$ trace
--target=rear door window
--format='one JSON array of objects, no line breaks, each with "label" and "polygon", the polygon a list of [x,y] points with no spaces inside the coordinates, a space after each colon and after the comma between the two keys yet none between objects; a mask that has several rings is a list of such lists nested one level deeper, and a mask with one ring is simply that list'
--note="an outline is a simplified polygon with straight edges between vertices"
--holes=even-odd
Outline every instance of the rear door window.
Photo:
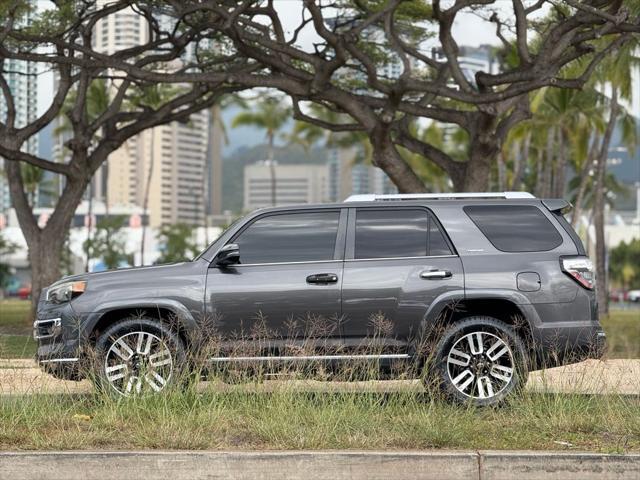
[{"label": "rear door window", "polygon": [[452,255],[451,250],[439,226],[430,213],[424,209],[358,209],[356,213],[355,250],[355,259],[364,259],[415,257],[442,255]]},{"label": "rear door window", "polygon": [[546,251],[554,249],[562,244],[562,237],[553,225],[537,207],[529,205],[481,205],[476,206],[465,206],[464,211],[493,245],[499,250],[506,252],[523,252]]}]

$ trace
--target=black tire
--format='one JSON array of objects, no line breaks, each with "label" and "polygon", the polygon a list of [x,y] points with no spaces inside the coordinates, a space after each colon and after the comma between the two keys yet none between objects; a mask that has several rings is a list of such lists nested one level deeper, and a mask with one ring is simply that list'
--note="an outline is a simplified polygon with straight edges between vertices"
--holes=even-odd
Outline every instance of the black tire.
[{"label": "black tire", "polygon": [[[185,348],[180,338],[165,325],[156,319],[144,318],[129,318],[118,321],[106,329],[97,340],[92,372],[95,386],[97,390],[105,393],[126,396],[143,393],[158,393],[174,386],[182,376],[185,363]],[[127,361],[129,350],[133,353]]]},{"label": "black tire", "polygon": [[[519,392],[526,382],[528,371],[527,351],[521,338],[510,325],[489,316],[471,316],[458,321],[447,328],[436,346],[432,376],[447,400],[461,404],[470,404],[483,407],[499,405],[511,394]],[[512,373],[507,372],[511,367]],[[477,333],[481,335],[469,335]]]}]

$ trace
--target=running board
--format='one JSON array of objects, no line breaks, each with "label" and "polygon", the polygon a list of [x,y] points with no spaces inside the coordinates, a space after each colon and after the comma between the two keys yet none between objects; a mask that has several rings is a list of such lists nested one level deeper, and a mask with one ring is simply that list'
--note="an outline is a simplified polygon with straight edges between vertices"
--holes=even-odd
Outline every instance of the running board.
[{"label": "running board", "polygon": [[270,356],[248,357],[211,357],[208,362],[216,363],[239,362],[271,362],[269,361],[282,362],[309,361],[329,361],[352,360],[370,360],[393,359],[409,359],[411,355],[405,354],[382,354],[378,355],[324,355],[302,356]]}]

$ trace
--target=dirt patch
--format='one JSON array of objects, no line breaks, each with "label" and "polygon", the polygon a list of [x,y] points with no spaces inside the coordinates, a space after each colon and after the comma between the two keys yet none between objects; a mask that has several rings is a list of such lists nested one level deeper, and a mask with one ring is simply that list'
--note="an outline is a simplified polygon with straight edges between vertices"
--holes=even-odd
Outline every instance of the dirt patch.
[{"label": "dirt patch", "polygon": [[[608,361],[590,360],[572,365],[539,371],[530,373],[527,386],[530,391],[553,393],[606,394],[640,395],[640,359],[626,360],[617,359]],[[40,370],[33,360],[0,360],[0,395],[87,393],[92,390],[91,383],[85,380],[80,382],[58,380]],[[256,391],[272,391],[282,387],[299,389],[303,391],[364,391],[385,392],[403,390],[414,390],[419,391],[422,387],[419,380],[408,380],[352,382],[327,382],[311,380],[288,380],[276,379],[257,384],[231,385],[220,383],[202,382],[202,388],[214,388],[222,390],[239,389],[248,389]]]}]

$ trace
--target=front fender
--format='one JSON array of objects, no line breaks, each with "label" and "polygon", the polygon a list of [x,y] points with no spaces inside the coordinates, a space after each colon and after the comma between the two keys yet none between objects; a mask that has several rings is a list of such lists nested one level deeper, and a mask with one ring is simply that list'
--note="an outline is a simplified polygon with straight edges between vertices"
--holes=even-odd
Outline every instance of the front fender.
[{"label": "front fender", "polygon": [[137,311],[152,310],[170,310],[175,316],[176,320],[182,329],[186,331],[193,331],[198,328],[198,324],[192,313],[181,303],[175,300],[169,299],[148,298],[125,302],[121,301],[109,301],[99,304],[93,311],[86,315],[85,319],[82,323],[82,335],[87,339],[94,330],[95,327],[102,317],[108,313],[120,310],[133,310]]}]

